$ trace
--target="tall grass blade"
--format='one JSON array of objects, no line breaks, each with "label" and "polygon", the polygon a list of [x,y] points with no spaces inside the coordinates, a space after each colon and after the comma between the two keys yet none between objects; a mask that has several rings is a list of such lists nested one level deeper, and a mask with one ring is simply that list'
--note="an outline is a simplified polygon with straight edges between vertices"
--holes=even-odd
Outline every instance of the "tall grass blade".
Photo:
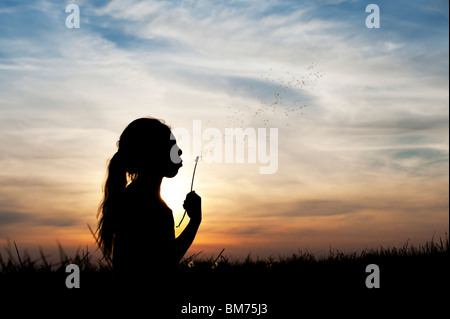
[{"label": "tall grass blade", "polygon": [[22,268],[23,268],[23,264],[20,256],[18,248],[15,241],[13,241],[17,255],[19,262],[19,263],[21,267]]}]

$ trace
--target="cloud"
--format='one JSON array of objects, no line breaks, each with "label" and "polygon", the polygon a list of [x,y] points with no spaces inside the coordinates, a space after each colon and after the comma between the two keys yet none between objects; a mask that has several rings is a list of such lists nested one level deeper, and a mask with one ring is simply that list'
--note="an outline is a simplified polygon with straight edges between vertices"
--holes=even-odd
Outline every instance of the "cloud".
[{"label": "cloud", "polygon": [[358,204],[352,201],[347,202],[343,201],[333,200],[304,200],[294,204],[291,208],[279,214],[284,217],[304,217],[317,216],[321,217],[326,216],[331,216],[352,214],[356,213],[360,211],[365,207],[360,204]]},{"label": "cloud", "polygon": [[29,219],[31,216],[27,214],[15,212],[5,211],[0,211],[0,225],[5,226],[5,225],[16,224],[21,223]]},{"label": "cloud", "polygon": [[[282,14],[271,10],[270,2],[266,1],[252,2],[210,2],[202,1],[189,6],[172,2],[133,2],[113,1],[105,7],[99,9],[95,12],[102,16],[107,15],[121,22],[126,20],[129,34],[150,40],[157,39],[169,41],[176,44],[169,49],[169,53],[185,63],[189,63],[190,59],[196,60],[200,57],[204,63],[220,59],[222,70],[225,70],[224,60],[232,60],[236,58],[256,61],[272,59],[276,61],[282,59],[297,59],[306,53],[304,46],[309,46],[309,42],[304,42],[305,37],[309,32],[323,36],[326,30],[332,29],[336,24],[309,19],[305,14],[305,9],[298,7]],[[291,50],[285,50],[286,45],[292,45]]]},{"label": "cloud", "polygon": [[16,212],[6,211],[0,211],[0,227],[15,225],[22,225],[23,228],[30,227],[48,226],[55,227],[72,227],[80,224],[80,219],[75,216],[69,216],[49,214],[44,214],[40,215],[35,212],[31,213]]}]

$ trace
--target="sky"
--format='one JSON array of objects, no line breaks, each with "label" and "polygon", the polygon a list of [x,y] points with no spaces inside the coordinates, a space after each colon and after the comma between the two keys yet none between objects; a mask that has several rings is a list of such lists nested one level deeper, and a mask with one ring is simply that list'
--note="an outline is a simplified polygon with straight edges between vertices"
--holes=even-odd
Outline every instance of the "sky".
[{"label": "sky", "polygon": [[[39,247],[51,252],[59,243],[69,251],[78,247],[95,250],[95,243],[86,224],[94,228],[108,161],[116,151],[116,143],[123,129],[134,119],[145,116],[159,118],[188,137],[177,140],[183,151],[184,166],[176,178],[163,181],[162,196],[173,211],[176,224],[183,215],[182,203],[190,188],[195,155],[205,155],[198,164],[194,188],[203,199],[203,223],[188,255],[203,251],[204,256],[218,255],[223,248],[229,257],[290,255],[304,249],[317,254],[328,252],[330,248],[345,251],[410,244],[422,244],[449,231],[449,4],[446,0],[412,1],[281,0],[175,1],[100,0],[96,1],[2,0],[0,4],[0,248],[14,240],[22,252],[37,253]],[[224,141],[227,128],[256,132],[259,144],[244,143],[245,163],[227,163],[220,155],[220,140]],[[380,28],[366,28],[366,5],[376,3],[380,9]],[[66,28],[66,5],[76,3],[80,10],[80,28]],[[249,160],[256,146],[261,153],[269,154],[276,167],[274,174],[261,174],[261,168],[268,165],[258,155],[256,162]],[[196,138],[196,131],[223,134],[216,141]],[[208,155],[216,154],[216,161],[207,160]],[[201,154],[193,147],[200,142]]]}]

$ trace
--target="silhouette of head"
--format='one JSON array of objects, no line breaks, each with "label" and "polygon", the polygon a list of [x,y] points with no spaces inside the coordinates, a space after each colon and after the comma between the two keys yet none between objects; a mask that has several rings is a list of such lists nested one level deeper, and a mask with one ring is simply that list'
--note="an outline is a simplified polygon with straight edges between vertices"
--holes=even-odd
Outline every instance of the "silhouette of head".
[{"label": "silhouette of head", "polygon": [[118,149],[118,153],[128,174],[133,177],[155,177],[159,178],[166,177],[170,178],[175,176],[182,165],[181,157],[182,151],[178,147],[169,127],[160,120],[152,118],[140,118],[130,123],[121,134],[120,139],[117,143]]}]

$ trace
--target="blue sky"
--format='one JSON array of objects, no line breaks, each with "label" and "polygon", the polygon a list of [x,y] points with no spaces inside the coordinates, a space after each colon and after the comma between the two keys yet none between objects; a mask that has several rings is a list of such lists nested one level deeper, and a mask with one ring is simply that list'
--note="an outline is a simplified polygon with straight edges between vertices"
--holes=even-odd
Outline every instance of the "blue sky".
[{"label": "blue sky", "polygon": [[[27,245],[51,245],[57,238],[67,245],[76,246],[90,241],[86,223],[94,225],[107,160],[115,151],[115,142],[123,129],[132,119],[148,115],[165,119],[171,126],[192,129],[192,120],[201,120],[205,127],[279,127],[279,168],[276,175],[260,176],[256,165],[204,164],[199,168],[198,192],[202,193],[208,213],[194,249],[215,252],[225,247],[233,254],[288,252],[306,248],[318,251],[331,245],[343,249],[358,249],[389,244],[402,244],[409,238],[420,243],[448,230],[448,160],[449,14],[448,1],[343,1],[339,0],[307,1],[39,1],[2,1],[0,11],[0,240],[10,238]],[[190,177],[192,158],[185,158],[186,168],[178,177],[165,183],[168,199],[177,220]],[[81,14],[81,29],[67,29],[65,6],[70,3],[79,4]],[[381,29],[367,29],[365,6],[370,3],[378,4],[381,11]]]}]

